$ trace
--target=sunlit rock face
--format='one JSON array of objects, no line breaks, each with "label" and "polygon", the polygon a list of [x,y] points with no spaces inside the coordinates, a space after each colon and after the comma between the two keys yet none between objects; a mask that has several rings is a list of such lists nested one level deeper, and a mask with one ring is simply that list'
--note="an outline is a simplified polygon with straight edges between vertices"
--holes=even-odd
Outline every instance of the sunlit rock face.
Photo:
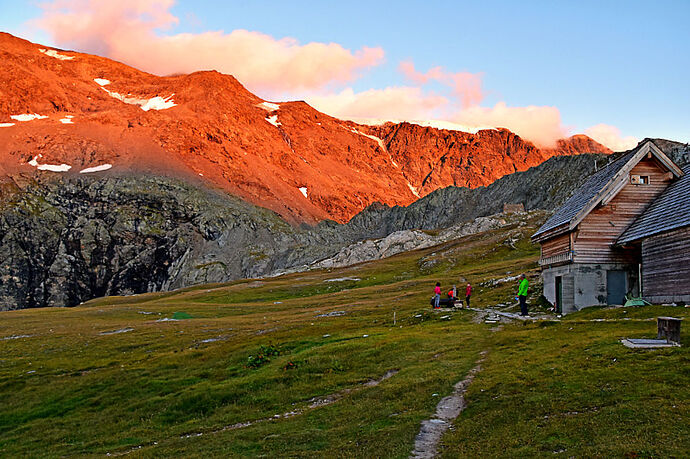
[{"label": "sunlit rock face", "polygon": [[99,172],[109,164],[113,171],[154,172],[202,182],[207,186],[219,188],[274,211],[291,223],[314,223],[328,218],[343,223],[372,203],[379,202],[391,206],[409,204],[435,190],[451,185],[477,187],[486,185],[511,172],[525,170],[555,155],[610,151],[583,135],[563,140],[553,149],[542,149],[504,129],[483,130],[475,133],[437,129],[404,123],[367,126],[330,117],[301,102],[266,102],[245,89],[235,78],[212,71],[160,78],[105,58],[63,50],[54,50],[0,33],[0,83],[4,95],[0,100],[0,164],[7,173],[28,172],[78,173],[84,170]]}]

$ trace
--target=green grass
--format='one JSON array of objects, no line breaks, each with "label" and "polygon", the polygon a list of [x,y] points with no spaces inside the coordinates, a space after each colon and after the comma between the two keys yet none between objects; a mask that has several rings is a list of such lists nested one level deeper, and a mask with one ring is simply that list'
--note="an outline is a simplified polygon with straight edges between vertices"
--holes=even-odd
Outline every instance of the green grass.
[{"label": "green grass", "polygon": [[[610,457],[683,456],[688,449],[688,348],[649,352],[631,351],[619,345],[620,337],[653,337],[656,323],[644,320],[661,315],[688,316],[685,308],[590,309],[567,317],[563,322],[508,325],[499,330],[489,325],[474,323],[472,312],[434,313],[427,307],[434,283],[439,280],[444,286],[474,284],[473,307],[510,302],[515,290],[513,282],[480,288],[478,283],[524,272],[536,278],[538,250],[528,239],[540,219],[537,215],[526,225],[470,236],[446,244],[348,268],[293,274],[281,277],[193,287],[173,292],[98,299],[76,308],[2,312],[0,332],[0,456],[8,457],[96,456],[135,450],[135,457],[408,457],[421,421],[430,417],[439,401],[475,364],[481,350],[489,353],[467,394],[469,405],[443,440],[441,453],[448,457],[552,455]],[[310,410],[314,397],[337,397],[336,402]],[[365,386],[391,369],[398,372],[374,387]],[[241,429],[223,430],[226,425],[262,421]],[[513,248],[503,242],[517,233],[522,235]],[[303,414],[266,420],[293,410]],[[259,354],[267,354],[260,364],[251,364]],[[361,280],[324,281],[347,277]]]}]

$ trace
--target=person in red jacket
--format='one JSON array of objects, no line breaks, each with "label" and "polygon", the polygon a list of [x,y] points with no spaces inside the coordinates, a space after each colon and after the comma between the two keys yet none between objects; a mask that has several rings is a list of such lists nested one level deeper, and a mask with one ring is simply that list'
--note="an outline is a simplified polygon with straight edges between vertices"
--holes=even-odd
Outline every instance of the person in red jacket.
[{"label": "person in red jacket", "polygon": [[438,281],[434,289],[435,298],[434,296],[434,306],[435,310],[440,308],[440,303],[441,285]]},{"label": "person in red jacket", "polygon": [[469,282],[466,287],[466,296],[465,294],[466,300],[466,304],[468,308],[470,305],[470,299],[472,291],[472,288]]}]

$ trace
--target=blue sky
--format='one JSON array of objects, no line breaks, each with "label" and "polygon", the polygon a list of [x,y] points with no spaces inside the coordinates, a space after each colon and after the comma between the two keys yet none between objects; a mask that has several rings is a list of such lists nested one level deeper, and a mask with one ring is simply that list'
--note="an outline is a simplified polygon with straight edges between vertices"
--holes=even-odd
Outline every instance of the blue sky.
[{"label": "blue sky", "polygon": [[[511,107],[556,107],[562,126],[571,134],[601,123],[619,128],[621,137],[660,137],[690,142],[690,25],[690,1],[624,2],[576,2],[554,1],[506,2],[397,1],[393,2],[256,1],[196,2],[179,0],[168,10],[180,21],[172,27],[154,31],[156,35],[201,34],[207,31],[221,31],[228,35],[238,28],[265,34],[277,40],[290,36],[302,45],[310,42],[335,43],[354,53],[364,47],[383,49],[384,58],[376,64],[356,69],[354,78],[317,88],[322,96],[348,88],[357,93],[391,87],[414,86],[399,70],[399,63],[409,60],[421,74],[438,65],[447,73],[466,72],[480,76],[483,96],[478,105],[490,108],[501,102]],[[0,0],[0,29],[43,44],[67,47],[50,31],[27,26],[27,21],[44,14],[37,2],[20,3]],[[314,88],[305,88],[303,98],[299,89],[289,88],[282,92],[275,88],[262,96],[277,96],[308,99]],[[436,80],[420,86],[426,94],[444,94],[450,89]]]}]

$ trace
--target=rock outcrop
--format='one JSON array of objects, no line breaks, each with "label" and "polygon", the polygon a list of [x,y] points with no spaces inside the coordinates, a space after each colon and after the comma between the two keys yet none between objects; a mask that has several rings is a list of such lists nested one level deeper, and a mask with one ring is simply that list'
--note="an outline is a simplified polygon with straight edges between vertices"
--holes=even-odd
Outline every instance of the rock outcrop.
[{"label": "rock outcrop", "polygon": [[493,216],[479,217],[471,221],[458,224],[440,231],[436,235],[422,230],[399,230],[379,239],[367,239],[345,247],[336,254],[328,258],[312,264],[309,268],[333,268],[349,266],[355,264],[389,257],[396,254],[437,245],[465,236],[503,227],[512,223],[513,219],[522,217],[522,215],[513,215],[511,220],[499,214]]}]

